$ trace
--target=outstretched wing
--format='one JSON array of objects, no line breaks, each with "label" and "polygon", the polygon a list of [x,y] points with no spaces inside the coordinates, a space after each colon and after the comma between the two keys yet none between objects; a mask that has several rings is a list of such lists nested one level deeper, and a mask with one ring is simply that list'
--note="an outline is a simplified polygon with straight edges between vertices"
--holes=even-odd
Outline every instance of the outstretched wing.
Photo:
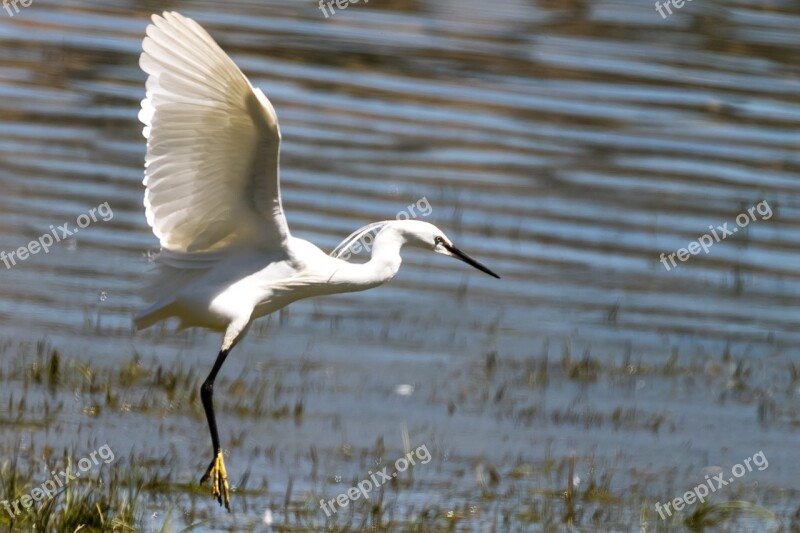
[{"label": "outstretched wing", "polygon": [[163,249],[178,253],[221,251],[233,246],[254,247],[273,252],[286,251],[289,232],[281,204],[278,171],[280,132],[274,108],[263,93],[252,86],[246,77],[204,29],[194,21],[174,12],[165,12],[162,16],[154,15],[147,30],[139,65],[147,73],[146,96],[139,115],[147,142],[144,183],[146,187],[144,202],[147,220]]},{"label": "outstretched wing", "polygon": [[361,250],[354,250],[356,244],[361,243],[361,249],[370,248],[375,236],[381,231],[390,220],[386,220],[369,224],[355,231],[339,244],[329,255],[334,258],[347,260],[353,253],[357,253]]}]

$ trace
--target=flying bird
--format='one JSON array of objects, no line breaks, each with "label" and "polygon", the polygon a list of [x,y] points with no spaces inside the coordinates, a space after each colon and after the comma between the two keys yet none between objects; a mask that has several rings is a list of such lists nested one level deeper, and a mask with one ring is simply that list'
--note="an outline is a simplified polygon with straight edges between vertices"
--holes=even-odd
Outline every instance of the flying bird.
[{"label": "flying bird", "polygon": [[[283,212],[279,184],[279,152],[281,137],[276,112],[265,94],[250,83],[243,73],[200,25],[175,11],[153,16],[143,41],[140,66],[148,76],[139,115],[147,141],[144,202],[146,220],[162,246],[156,262],[158,274],[152,285],[155,303],[134,316],[138,330],[169,318],[178,318],[180,328],[197,327],[222,332],[222,343],[213,367],[199,390],[212,440],[213,457],[200,482],[212,481],[212,495],[230,512],[230,493],[212,400],[214,382],[229,353],[246,334],[252,321],[274,312],[301,298],[366,290],[392,280],[401,265],[400,248],[407,245],[454,257],[498,279],[496,274],[458,249],[442,231],[430,223],[412,220],[389,220],[370,224],[353,233],[329,255],[315,245],[292,235]],[[340,258],[369,233],[373,237],[371,259],[360,265]]]}]

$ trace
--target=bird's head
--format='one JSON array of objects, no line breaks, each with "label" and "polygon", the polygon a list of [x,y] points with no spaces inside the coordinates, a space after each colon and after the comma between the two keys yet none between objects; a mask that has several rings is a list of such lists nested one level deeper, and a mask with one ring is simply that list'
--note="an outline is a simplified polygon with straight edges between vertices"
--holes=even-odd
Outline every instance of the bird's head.
[{"label": "bird's head", "polygon": [[432,250],[437,253],[456,258],[493,277],[500,279],[498,275],[482,264],[468,256],[468,255],[456,247],[443,231],[434,225],[426,222],[420,221],[409,220],[401,222],[406,243],[411,246]]}]

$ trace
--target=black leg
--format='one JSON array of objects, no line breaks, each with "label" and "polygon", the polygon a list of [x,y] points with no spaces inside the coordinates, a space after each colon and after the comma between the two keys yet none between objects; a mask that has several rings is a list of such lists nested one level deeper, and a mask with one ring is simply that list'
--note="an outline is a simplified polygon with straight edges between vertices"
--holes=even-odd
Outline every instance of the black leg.
[{"label": "black leg", "polygon": [[223,465],[221,457],[221,449],[213,405],[213,395],[214,381],[230,350],[222,350],[219,353],[212,369],[206,380],[201,387],[201,399],[205,412],[212,440],[213,456],[210,466],[201,480],[201,484],[205,483],[212,475],[217,474],[212,482],[215,494],[220,505],[224,504],[227,510],[230,511],[229,504],[227,482],[224,472],[224,466],[222,466],[222,473],[220,478],[219,471],[219,466]]},{"label": "black leg", "polygon": [[219,353],[212,369],[206,380],[201,387],[201,397],[211,435],[214,457],[218,454],[221,448],[218,433],[213,406],[213,394],[214,382],[221,367],[224,363],[229,352],[228,350],[222,350]]}]

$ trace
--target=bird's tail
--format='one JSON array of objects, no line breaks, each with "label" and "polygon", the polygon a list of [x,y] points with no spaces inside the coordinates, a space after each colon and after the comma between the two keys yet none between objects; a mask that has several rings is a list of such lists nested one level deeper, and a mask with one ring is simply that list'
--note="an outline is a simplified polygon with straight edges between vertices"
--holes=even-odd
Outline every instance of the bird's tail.
[{"label": "bird's tail", "polygon": [[142,286],[141,291],[143,298],[151,301],[155,299],[156,303],[141,311],[134,316],[134,323],[137,329],[145,329],[162,320],[175,316],[175,304],[177,296],[186,285],[207,273],[208,268],[183,268],[171,265],[163,259],[164,252],[162,252],[153,264],[155,272],[151,272],[146,283]]},{"label": "bird's tail", "polygon": [[173,302],[167,301],[168,302],[161,301],[141,311],[134,316],[134,324],[137,330],[145,329],[164,319],[169,318],[172,314],[170,308]]}]

